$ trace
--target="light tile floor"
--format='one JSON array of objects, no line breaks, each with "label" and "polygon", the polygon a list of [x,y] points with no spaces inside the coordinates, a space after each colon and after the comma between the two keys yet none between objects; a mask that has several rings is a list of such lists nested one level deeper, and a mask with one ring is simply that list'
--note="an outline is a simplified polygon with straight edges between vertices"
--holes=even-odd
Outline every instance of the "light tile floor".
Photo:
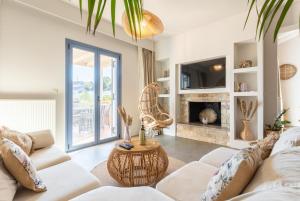
[{"label": "light tile floor", "polygon": [[[168,155],[172,157],[183,161],[187,163],[192,161],[199,160],[202,156],[216,148],[221,147],[219,145],[203,142],[177,137],[162,135],[160,136],[154,137],[159,140],[161,144],[166,151]],[[111,151],[115,147],[116,141],[111,142],[95,146],[69,153],[73,160],[89,171],[93,169],[96,165],[103,161],[107,159]]]}]

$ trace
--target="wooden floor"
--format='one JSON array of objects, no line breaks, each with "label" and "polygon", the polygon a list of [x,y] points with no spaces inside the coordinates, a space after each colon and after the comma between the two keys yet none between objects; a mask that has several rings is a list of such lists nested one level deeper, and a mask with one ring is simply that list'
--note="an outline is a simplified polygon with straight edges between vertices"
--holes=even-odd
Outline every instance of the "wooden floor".
[{"label": "wooden floor", "polygon": [[[198,160],[204,155],[214,149],[220,147],[220,145],[213,144],[192,140],[182,138],[178,137],[174,137],[163,135],[154,137],[159,140],[161,144],[166,151],[168,155],[172,157],[183,161],[187,163],[193,161]],[[83,149],[78,151],[72,152],[70,154],[73,160],[89,171],[93,169],[96,165],[103,161],[107,160],[108,157],[111,151],[114,147],[117,141],[115,141]]]}]

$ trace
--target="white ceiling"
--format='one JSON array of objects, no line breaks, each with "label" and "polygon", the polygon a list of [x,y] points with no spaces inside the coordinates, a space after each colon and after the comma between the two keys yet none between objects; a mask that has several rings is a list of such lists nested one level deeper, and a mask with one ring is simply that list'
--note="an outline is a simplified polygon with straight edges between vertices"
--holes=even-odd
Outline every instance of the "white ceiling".
[{"label": "white ceiling", "polygon": [[[148,10],[160,17],[165,27],[164,35],[171,35],[175,34],[217,21],[227,17],[229,17],[247,10],[247,0],[144,0],[144,9]],[[122,0],[117,0],[117,14],[116,18],[117,24],[121,25],[121,20],[124,9]],[[110,21],[110,1],[108,1],[108,4],[104,13],[104,18]],[[78,0],[62,0],[78,7]],[[88,7],[85,4],[84,8]],[[88,1],[82,1],[86,3]]]}]

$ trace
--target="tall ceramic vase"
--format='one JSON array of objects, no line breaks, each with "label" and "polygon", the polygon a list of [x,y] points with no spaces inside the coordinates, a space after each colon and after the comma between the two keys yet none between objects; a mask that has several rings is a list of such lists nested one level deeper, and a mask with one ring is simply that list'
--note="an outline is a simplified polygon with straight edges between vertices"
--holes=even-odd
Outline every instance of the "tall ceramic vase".
[{"label": "tall ceramic vase", "polygon": [[124,141],[130,143],[131,142],[131,138],[129,130],[129,126],[125,126],[124,129]]},{"label": "tall ceramic vase", "polygon": [[250,125],[250,121],[248,120],[242,120],[243,124],[243,129],[240,134],[240,138],[243,140],[247,141],[251,141],[255,140],[255,138],[251,130]]}]

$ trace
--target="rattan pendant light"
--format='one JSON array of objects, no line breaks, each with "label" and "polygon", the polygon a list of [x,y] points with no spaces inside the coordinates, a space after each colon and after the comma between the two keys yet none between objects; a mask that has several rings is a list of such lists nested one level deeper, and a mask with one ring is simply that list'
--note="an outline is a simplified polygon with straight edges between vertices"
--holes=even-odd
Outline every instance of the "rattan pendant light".
[{"label": "rattan pendant light", "polygon": [[[141,31],[139,35],[138,33],[138,39],[145,39],[150,38],[163,32],[164,28],[164,26],[162,22],[159,17],[158,17],[152,13],[146,10],[143,10],[143,19],[141,23]],[[126,13],[124,12],[122,17],[122,21],[125,32],[130,36],[134,35],[131,32],[130,27]]]}]

